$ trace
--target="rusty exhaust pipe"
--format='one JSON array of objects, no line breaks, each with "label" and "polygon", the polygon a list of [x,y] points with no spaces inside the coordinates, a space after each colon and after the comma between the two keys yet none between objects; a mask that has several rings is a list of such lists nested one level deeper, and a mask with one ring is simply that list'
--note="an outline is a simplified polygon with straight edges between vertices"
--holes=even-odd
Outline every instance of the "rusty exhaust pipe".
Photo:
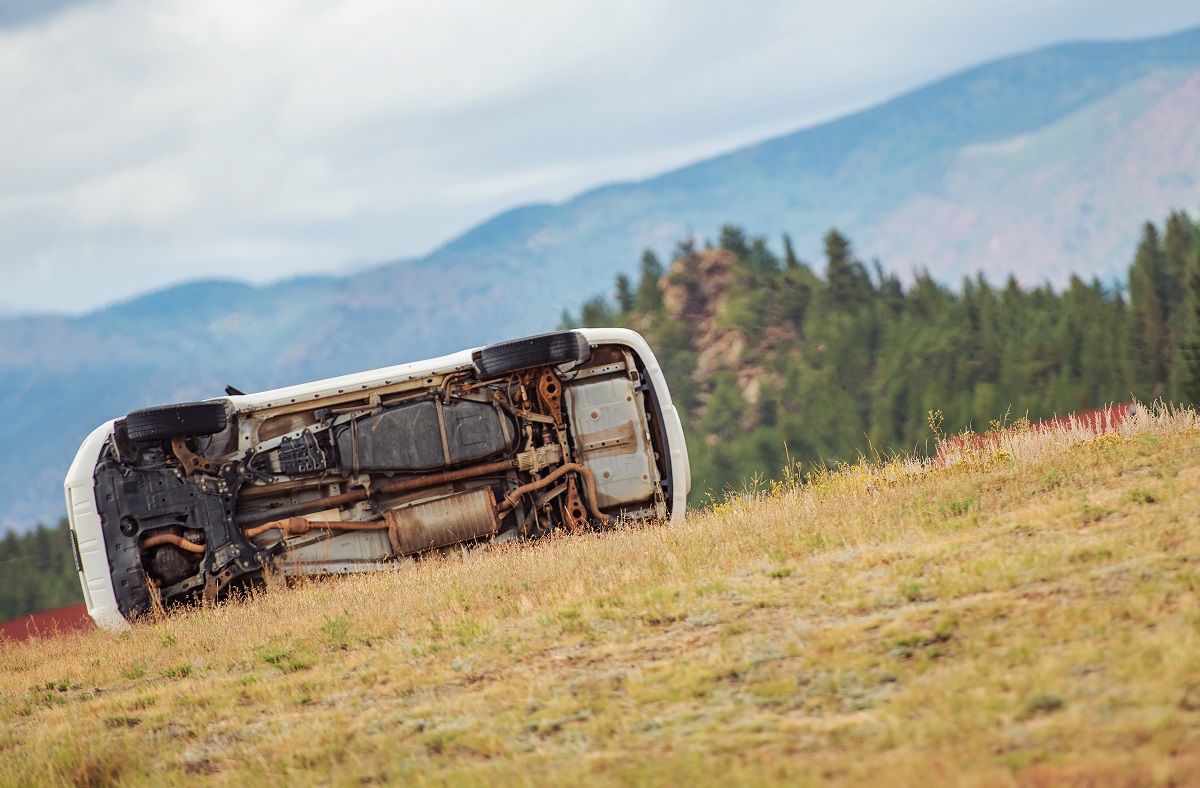
[{"label": "rusty exhaust pipe", "polygon": [[[252,529],[261,525],[366,500],[371,496],[365,489],[309,501],[304,501],[271,509],[238,519],[238,525],[244,529]],[[412,491],[456,481],[505,472],[519,467],[517,460],[506,460],[412,479],[400,480],[379,486],[373,492],[379,495],[389,495]]]},{"label": "rusty exhaust pipe", "polygon": [[594,477],[589,469],[578,463],[566,463],[538,481],[536,481],[519,487],[505,495],[503,501],[498,504],[498,511],[502,513],[516,506],[517,500],[524,494],[539,490],[553,483],[563,476],[570,472],[578,473],[584,480],[588,495],[586,503],[593,516],[602,523],[607,524],[611,518],[599,510],[596,504],[597,494]]},{"label": "rusty exhaust pipe", "polygon": [[144,550],[156,546],[164,544],[171,544],[190,552],[202,554],[206,552],[206,546],[202,544],[197,544],[189,541],[178,535],[172,534],[161,534],[148,537],[139,543],[139,549]]}]

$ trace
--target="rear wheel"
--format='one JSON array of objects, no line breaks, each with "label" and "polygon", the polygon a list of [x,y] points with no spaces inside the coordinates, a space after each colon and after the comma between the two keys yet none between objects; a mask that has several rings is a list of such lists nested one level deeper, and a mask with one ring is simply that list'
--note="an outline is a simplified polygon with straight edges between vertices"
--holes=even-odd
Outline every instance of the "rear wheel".
[{"label": "rear wheel", "polygon": [[224,402],[193,402],[147,408],[130,412],[125,419],[126,431],[130,440],[149,440],[169,438],[180,436],[209,435],[221,432],[228,425]]},{"label": "rear wheel", "polygon": [[474,359],[475,365],[481,377],[485,379],[499,377],[513,372],[545,365],[571,362],[584,363],[591,358],[591,346],[583,335],[574,331],[559,331],[517,339],[490,345],[477,352]]}]

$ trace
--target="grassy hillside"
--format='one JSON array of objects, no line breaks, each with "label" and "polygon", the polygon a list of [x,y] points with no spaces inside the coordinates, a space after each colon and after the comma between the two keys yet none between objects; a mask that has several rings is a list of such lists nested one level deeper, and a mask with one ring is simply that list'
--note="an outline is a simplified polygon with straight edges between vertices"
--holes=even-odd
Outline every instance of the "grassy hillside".
[{"label": "grassy hillside", "polygon": [[317,583],[141,624],[123,635],[90,633],[0,647],[0,783],[90,782],[187,783],[197,778],[279,784],[296,779],[345,783],[416,779],[436,783],[820,782],[832,777],[895,784],[1193,783],[1200,779],[1200,418],[1188,412],[1140,417],[1120,433],[1089,439],[1080,432],[1010,433],[995,447],[961,452],[946,466],[901,459],[858,464],[733,499],[676,527],[632,528],[424,563],[393,574]]}]

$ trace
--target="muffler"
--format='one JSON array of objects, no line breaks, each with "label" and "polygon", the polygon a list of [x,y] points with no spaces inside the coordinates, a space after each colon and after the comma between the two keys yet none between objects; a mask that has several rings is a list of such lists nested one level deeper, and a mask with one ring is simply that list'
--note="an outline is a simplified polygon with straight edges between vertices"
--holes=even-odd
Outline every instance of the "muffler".
[{"label": "muffler", "polygon": [[499,527],[495,498],[491,488],[484,487],[431,501],[384,512],[391,544],[399,555],[406,555],[497,534]]}]

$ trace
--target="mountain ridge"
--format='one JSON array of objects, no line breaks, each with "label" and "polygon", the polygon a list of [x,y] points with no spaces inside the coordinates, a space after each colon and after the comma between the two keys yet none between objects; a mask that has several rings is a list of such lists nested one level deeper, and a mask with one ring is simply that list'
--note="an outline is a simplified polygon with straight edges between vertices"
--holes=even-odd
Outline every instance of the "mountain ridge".
[{"label": "mountain ridge", "polygon": [[944,282],[981,270],[994,277],[1011,270],[1029,285],[1070,270],[1107,279],[1129,263],[1141,221],[1200,201],[1194,173],[1200,167],[1200,104],[1200,40],[1200,27],[1149,40],[1063,44],[986,63],[918,87],[882,104],[638,181],[602,185],[562,202],[521,205],[469,228],[423,258],[396,261],[343,276],[306,276],[261,286],[225,280],[192,282],[145,294],[81,316],[0,316],[0,402],[11,416],[1,426],[0,527],[23,528],[56,520],[62,508],[57,486],[81,439],[99,422],[145,405],[218,396],[226,382],[249,391],[380,366],[556,327],[560,314],[633,269],[643,247],[666,253],[683,237],[714,237],[722,224],[733,221],[753,233],[791,233],[801,257],[818,260],[820,239],[831,225],[843,230],[866,258],[877,256],[892,270],[927,267]]}]

